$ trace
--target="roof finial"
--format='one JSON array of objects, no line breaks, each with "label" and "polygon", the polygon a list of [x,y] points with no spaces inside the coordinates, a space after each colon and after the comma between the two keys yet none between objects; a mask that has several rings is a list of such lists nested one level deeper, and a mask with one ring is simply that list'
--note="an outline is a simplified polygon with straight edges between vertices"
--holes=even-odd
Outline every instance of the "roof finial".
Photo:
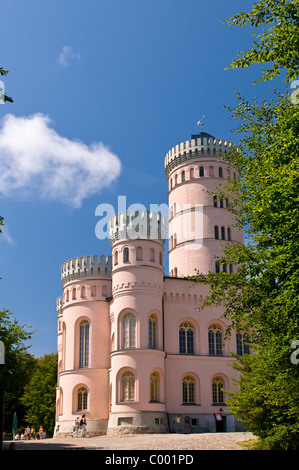
[{"label": "roof finial", "polygon": [[200,123],[201,127],[201,132],[203,132],[203,121],[205,117],[205,115],[203,115],[201,119],[201,121],[200,119],[197,123],[198,126]]}]

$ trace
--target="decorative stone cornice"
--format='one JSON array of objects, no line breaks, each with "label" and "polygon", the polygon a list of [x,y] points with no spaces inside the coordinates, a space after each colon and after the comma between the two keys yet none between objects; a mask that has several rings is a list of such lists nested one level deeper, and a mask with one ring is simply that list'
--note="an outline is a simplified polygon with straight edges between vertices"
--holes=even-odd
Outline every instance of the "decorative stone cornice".
[{"label": "decorative stone cornice", "polygon": [[63,285],[70,281],[82,278],[91,277],[111,277],[112,265],[112,257],[108,256],[107,258],[103,255],[100,256],[100,261],[98,256],[94,254],[93,259],[89,254],[86,258],[82,256],[79,258],[71,259],[62,264],[61,269],[61,281]]},{"label": "decorative stone cornice", "polygon": [[207,134],[203,134],[206,136],[202,137],[193,135],[190,140],[181,143],[172,148],[166,155],[164,163],[165,163],[165,173],[167,177],[174,168],[180,164],[189,160],[204,157],[210,157],[215,156],[221,158],[221,154],[228,153],[231,149],[232,144],[227,141],[215,138]]},{"label": "decorative stone cornice", "polygon": [[167,234],[167,221],[162,215],[154,212],[144,211],[141,215],[137,211],[134,215],[130,210],[125,213],[121,212],[117,215],[114,215],[109,221],[109,238],[112,245],[116,240],[125,239],[138,239],[159,240],[164,244]]}]

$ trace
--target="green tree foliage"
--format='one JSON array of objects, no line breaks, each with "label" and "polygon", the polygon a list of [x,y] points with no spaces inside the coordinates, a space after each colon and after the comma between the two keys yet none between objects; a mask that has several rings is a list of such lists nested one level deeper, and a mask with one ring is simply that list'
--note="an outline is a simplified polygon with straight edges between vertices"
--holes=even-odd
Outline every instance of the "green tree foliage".
[{"label": "green tree foliage", "polygon": [[299,47],[299,0],[263,0],[253,4],[252,11],[247,13],[243,12],[237,13],[227,21],[227,25],[238,25],[242,27],[246,25],[257,28],[261,26],[268,26],[259,34],[252,34],[256,38],[253,42],[253,47],[249,50],[238,54],[239,58],[235,59],[230,66],[230,68],[244,68],[254,64],[269,64],[270,68],[264,68],[262,77],[258,81],[264,81],[279,76],[282,70],[286,70],[286,80],[290,81],[298,78],[299,66],[299,59],[298,55]]},{"label": "green tree foliage", "polygon": [[23,396],[20,400],[26,409],[25,417],[28,423],[37,430],[42,424],[44,431],[45,429],[48,435],[52,435],[54,430],[55,422],[56,389],[57,381],[57,353],[52,353],[50,354],[46,354],[38,359],[35,369],[31,377],[30,381],[26,384]]},{"label": "green tree foliage", "polygon": [[9,433],[11,428],[13,413],[17,412],[19,420],[19,424],[22,425],[22,418],[24,410],[19,401],[23,393],[26,383],[30,376],[32,368],[35,363],[35,358],[27,352],[29,347],[24,343],[31,338],[34,333],[27,324],[21,326],[15,318],[12,318],[12,314],[8,309],[3,309],[0,313],[0,340],[4,343],[5,357],[5,363],[0,365],[0,392],[3,393],[4,401],[4,430]]},{"label": "green tree foliage", "polygon": [[5,353],[5,364],[0,369],[0,385],[3,390],[13,387],[14,378],[18,364],[18,359],[21,358],[21,364],[27,351],[30,346],[25,346],[25,341],[31,338],[35,331],[32,331],[30,326],[27,324],[21,326],[15,318],[11,318],[12,314],[9,310],[3,309],[0,313],[0,340],[4,343]]},{"label": "green tree foliage", "polygon": [[[247,239],[245,245],[226,244],[218,263],[235,266],[233,274],[210,272],[207,276],[199,273],[194,277],[195,283],[201,282],[210,285],[210,293],[203,303],[202,308],[213,305],[223,305],[225,309],[224,316],[228,323],[227,336],[232,329],[249,333],[248,341],[255,354],[238,358],[234,365],[239,374],[237,393],[230,393],[230,411],[240,416],[246,427],[261,438],[259,445],[266,449],[299,449],[299,363],[291,361],[293,342],[299,340],[299,158],[299,116],[298,99],[295,103],[286,92],[285,94],[274,93],[274,99],[249,102],[237,95],[237,106],[229,110],[238,127],[233,132],[239,136],[238,146],[232,146],[231,154],[222,156],[231,166],[240,169],[240,181],[227,180],[215,195],[230,199],[230,210],[236,217],[236,227],[245,227]],[[296,78],[299,66],[298,1],[280,0],[276,1],[264,0],[254,4],[251,13],[239,13],[229,20],[228,24],[259,26],[265,25],[269,28],[258,37],[251,50],[244,53],[242,58],[234,60],[231,67],[246,67],[255,63],[272,64],[272,68],[263,70],[263,74],[259,81],[273,78],[285,69],[287,81]]]},{"label": "green tree foliage", "polygon": [[234,273],[211,273],[207,276],[198,273],[194,280],[210,284],[210,295],[205,299],[203,306],[221,304],[225,306],[225,316],[229,324],[227,334],[233,329],[239,331],[252,330],[249,340],[256,353],[255,357],[247,358],[243,364],[234,366],[243,373],[240,383],[241,394],[235,394],[232,409],[240,415],[247,426],[261,437],[276,446],[285,437],[284,445],[291,446],[298,441],[299,431],[298,411],[299,407],[299,366],[291,362],[291,345],[294,340],[299,340],[299,161],[298,153],[299,143],[299,108],[291,102],[289,95],[279,96],[270,103],[249,103],[239,97],[238,106],[232,110],[233,117],[242,122],[236,131],[243,135],[237,148],[233,147],[230,155],[222,157],[233,167],[238,167],[241,176],[240,181],[228,180],[217,193],[218,197],[230,198],[230,211],[236,216],[236,227],[246,227],[247,241],[245,245],[227,244],[223,248],[223,256],[218,260],[221,266],[231,264],[236,268]]}]

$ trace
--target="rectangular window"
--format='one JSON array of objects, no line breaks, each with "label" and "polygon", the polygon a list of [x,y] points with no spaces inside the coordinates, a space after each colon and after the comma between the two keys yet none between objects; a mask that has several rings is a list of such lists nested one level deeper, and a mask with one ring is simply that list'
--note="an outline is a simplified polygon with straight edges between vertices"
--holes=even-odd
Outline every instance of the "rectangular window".
[{"label": "rectangular window", "polygon": [[163,425],[164,423],[164,422],[163,418],[155,418],[155,425]]}]

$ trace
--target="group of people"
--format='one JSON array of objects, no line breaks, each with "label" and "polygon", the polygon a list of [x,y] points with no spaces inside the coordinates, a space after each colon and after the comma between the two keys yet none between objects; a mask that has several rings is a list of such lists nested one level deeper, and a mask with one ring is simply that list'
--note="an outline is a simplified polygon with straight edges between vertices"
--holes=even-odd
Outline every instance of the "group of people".
[{"label": "group of people", "polygon": [[[178,415],[174,418],[174,431],[177,433],[179,433],[183,431],[185,433],[189,433],[191,430],[191,419],[189,415],[187,414],[184,415],[183,422],[182,422],[180,414],[176,414]],[[183,424],[183,429],[182,427]]]},{"label": "group of people", "polygon": [[87,424],[85,414],[83,414],[81,418],[81,420],[79,416],[76,417],[74,421],[73,428],[72,437],[74,437],[78,438],[79,429],[81,429],[81,437],[85,437],[86,435],[86,428]]},{"label": "group of people", "polygon": [[14,437],[14,439],[17,440],[21,439],[22,440],[41,439],[45,439],[46,437],[46,431],[44,431],[42,426],[41,425],[37,433],[34,428],[31,429],[29,425],[24,429],[24,432],[20,434],[18,432]]}]

